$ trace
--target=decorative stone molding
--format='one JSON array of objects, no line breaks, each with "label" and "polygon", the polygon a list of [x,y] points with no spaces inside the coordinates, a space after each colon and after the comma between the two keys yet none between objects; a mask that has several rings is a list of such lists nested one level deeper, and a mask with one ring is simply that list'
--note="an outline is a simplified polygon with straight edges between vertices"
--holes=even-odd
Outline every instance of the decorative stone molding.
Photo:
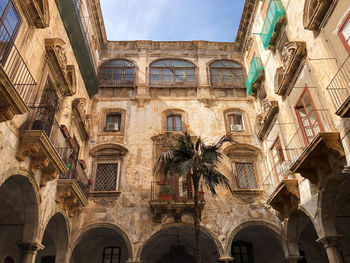
[{"label": "decorative stone molding", "polygon": [[75,79],[75,69],[73,65],[67,65],[67,60],[66,51],[64,48],[65,43],[62,39],[56,38],[52,38],[50,39],[45,39],[45,43],[46,53],[50,67],[51,67],[57,81],[56,85],[57,85],[63,95],[67,95],[71,96],[71,95],[75,94],[76,90]]},{"label": "decorative stone molding", "polygon": [[40,130],[27,130],[21,132],[20,143],[16,156],[18,160],[23,161],[27,156],[31,157],[29,168],[32,173],[36,172],[39,168],[42,172],[40,183],[41,186],[45,186],[47,182],[57,178],[58,174],[62,174],[68,171],[66,166],[58,154],[56,150],[47,136],[44,131]]},{"label": "decorative stone molding", "polygon": [[290,171],[294,173],[300,173],[301,176],[311,181],[311,183],[316,184],[322,181],[329,171],[339,169],[340,171],[343,167],[341,160],[345,155],[344,150],[340,141],[340,137],[339,132],[320,132],[312,141],[306,148],[295,162],[290,166]]},{"label": "decorative stone molding", "polygon": [[324,26],[329,16],[333,10],[337,2],[337,0],[306,0],[304,6],[303,20],[304,28],[310,30],[316,31],[320,29],[320,28]]},{"label": "decorative stone molding", "polygon": [[18,114],[22,114],[29,111],[27,106],[18,92],[7,74],[1,66],[0,69],[0,97],[2,98],[0,101],[0,123],[6,121],[13,119],[14,115]]},{"label": "decorative stone molding", "polygon": [[130,99],[139,107],[143,107],[148,103],[151,101],[151,97],[147,95],[136,95]]},{"label": "decorative stone molding", "polygon": [[270,40],[268,44],[268,49],[274,51],[276,50],[276,45],[278,42],[279,37],[280,39],[281,34],[283,31],[284,26],[286,23],[286,15],[284,14],[277,22],[275,26],[274,30],[270,38]]},{"label": "decorative stone molding", "polygon": [[289,217],[289,216],[298,206],[300,200],[300,196],[298,186],[298,180],[282,180],[280,184],[276,188],[267,201],[267,204],[271,205],[275,210],[279,212],[279,217],[281,221]]},{"label": "decorative stone molding", "polygon": [[283,49],[282,54],[282,60],[283,64],[282,68],[278,68],[276,71],[275,80],[276,85],[275,88],[275,93],[282,96],[288,95],[291,89],[290,87],[297,77],[304,63],[305,58],[307,54],[306,43],[297,41],[293,41],[291,42],[287,42]]},{"label": "decorative stone molding", "polygon": [[82,98],[76,98],[72,103],[72,110],[73,120],[74,120],[79,132],[80,136],[86,141],[88,140],[90,136],[89,129],[89,124],[85,113],[86,99]]},{"label": "decorative stone molding", "polygon": [[59,179],[57,182],[57,186],[56,201],[61,208],[67,211],[69,216],[72,216],[83,207],[85,207],[88,203],[88,201],[80,187],[75,179]]},{"label": "decorative stone molding", "polygon": [[25,13],[27,20],[36,27],[39,28],[44,28],[48,26],[49,26],[50,18],[48,0],[20,0],[20,4],[21,4]]},{"label": "decorative stone molding", "polygon": [[27,242],[18,242],[17,244],[20,248],[22,252],[22,254],[35,254],[40,250],[44,249],[44,247],[43,245],[36,242],[31,242],[33,243]]},{"label": "decorative stone molding", "polygon": [[269,131],[276,119],[277,115],[279,111],[278,103],[277,101],[266,98],[262,100],[263,108],[263,112],[262,114],[258,114],[256,118],[256,125],[257,135],[259,139],[264,139],[264,138]]}]

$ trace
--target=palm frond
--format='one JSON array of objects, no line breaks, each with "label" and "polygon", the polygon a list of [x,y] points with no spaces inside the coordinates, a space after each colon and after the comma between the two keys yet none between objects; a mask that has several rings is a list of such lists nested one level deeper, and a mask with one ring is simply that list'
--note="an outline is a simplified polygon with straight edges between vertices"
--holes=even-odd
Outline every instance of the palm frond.
[{"label": "palm frond", "polygon": [[174,156],[173,151],[165,151],[167,152],[163,152],[159,155],[153,168],[153,173],[156,174],[157,174],[160,170],[165,169],[165,171],[174,158]]}]

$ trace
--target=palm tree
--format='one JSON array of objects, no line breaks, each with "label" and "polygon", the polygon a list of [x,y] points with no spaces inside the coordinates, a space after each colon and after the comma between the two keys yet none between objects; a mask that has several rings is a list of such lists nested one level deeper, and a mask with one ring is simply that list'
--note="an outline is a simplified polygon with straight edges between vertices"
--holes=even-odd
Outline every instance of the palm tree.
[{"label": "palm tree", "polygon": [[221,161],[223,154],[220,150],[224,143],[236,144],[236,142],[228,135],[221,137],[217,143],[209,144],[205,144],[202,138],[198,137],[194,144],[190,135],[186,132],[178,138],[175,146],[171,146],[171,150],[163,153],[158,157],[154,168],[154,172],[157,173],[163,169],[164,173],[173,176],[185,176],[191,178],[192,183],[194,190],[194,222],[195,244],[195,253],[196,263],[201,263],[201,254],[199,245],[200,223],[199,196],[199,188],[200,182],[203,182],[210,190],[213,195],[217,194],[215,189],[217,185],[221,184],[233,193],[229,181],[218,169],[218,165]]}]

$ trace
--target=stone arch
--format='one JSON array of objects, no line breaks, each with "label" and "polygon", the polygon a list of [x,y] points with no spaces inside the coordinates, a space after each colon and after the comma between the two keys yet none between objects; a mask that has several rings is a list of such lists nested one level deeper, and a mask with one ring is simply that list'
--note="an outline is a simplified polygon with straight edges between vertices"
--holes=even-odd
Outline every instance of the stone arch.
[{"label": "stone arch", "polygon": [[37,263],[41,262],[41,258],[49,256],[54,257],[56,262],[65,262],[69,243],[69,223],[67,217],[63,214],[57,211],[50,219],[45,226],[42,234],[41,235],[41,244],[44,245],[44,249],[38,252],[36,259]]},{"label": "stone arch", "polygon": [[[30,178],[30,176],[25,176],[23,170],[22,173],[9,175],[9,173],[4,174],[5,179],[0,186],[0,233],[3,233],[0,237],[0,255],[7,256],[11,256],[17,259],[21,252],[17,244],[18,242],[29,243],[35,243],[37,239],[39,223],[39,206],[40,200],[38,191],[35,183]],[[6,255],[7,253],[11,253],[11,255]]]},{"label": "stone arch", "polygon": [[152,60],[147,63],[146,62],[146,67],[148,70],[151,65],[152,64],[158,61],[165,60],[179,60],[186,61],[192,64],[193,64],[193,65],[197,70],[198,66],[197,63],[193,61],[186,58],[180,57],[166,57],[162,58],[159,58]]},{"label": "stone arch", "polygon": [[112,57],[114,58],[103,59],[99,64],[98,68],[99,68],[105,64],[111,61],[118,60],[124,60],[131,63],[135,66],[136,69],[137,65],[137,64],[135,60],[130,58],[118,57]]},{"label": "stone arch", "polygon": [[[183,242],[187,244],[188,249],[194,242],[193,235],[192,237],[193,225],[191,224],[187,224],[181,223],[183,224],[177,224],[161,225],[156,229],[152,232],[148,234],[144,240],[143,244],[139,246],[136,252],[136,259],[143,259],[145,256],[145,251],[157,238],[161,239],[164,234],[168,236],[172,236],[172,239],[176,235],[180,236],[178,231],[184,231],[188,234],[190,233],[191,238],[189,242],[184,236],[178,237],[178,243]],[[201,225],[200,230],[202,235],[201,240],[202,245],[204,239],[207,243],[207,241],[211,241],[214,249],[216,250],[217,256],[216,260],[219,258],[224,256],[224,250],[221,243],[213,233],[208,229]],[[201,250],[203,257],[203,247]],[[165,245],[166,242],[160,242]],[[183,232],[179,233],[184,234]],[[166,248],[170,248],[170,246]],[[146,263],[149,261],[145,261]]]},{"label": "stone arch", "polygon": [[315,220],[309,215],[305,209],[297,209],[291,213],[286,224],[286,229],[288,245],[289,255],[292,256],[303,256],[307,258],[307,262],[317,262],[324,263],[328,262],[327,256],[322,244],[317,242],[319,237],[317,224]]},{"label": "stone arch", "polygon": [[276,224],[264,221],[248,221],[243,223],[242,223],[235,228],[230,234],[225,245],[225,252],[227,256],[231,255],[231,247],[232,243],[239,233],[241,231],[248,228],[253,227],[262,227],[268,230],[270,234],[272,234],[274,238],[279,241],[284,254],[285,255],[287,255],[288,251],[287,249],[285,235],[281,227],[282,226],[277,226]]},{"label": "stone arch", "polygon": [[[120,241],[124,242],[125,247],[127,251],[126,255],[123,256],[127,259],[131,259],[134,254],[134,248],[130,238],[126,230],[121,227],[114,224],[106,223],[95,223],[89,225],[82,228],[74,234],[71,244],[72,244],[71,249],[70,255],[68,256],[69,262],[74,262],[73,256],[75,251],[81,242],[88,239],[90,234],[94,231],[99,231],[102,233],[102,237],[108,233],[113,234],[117,234],[114,236],[122,239]],[[105,236],[107,239],[111,236]]]}]

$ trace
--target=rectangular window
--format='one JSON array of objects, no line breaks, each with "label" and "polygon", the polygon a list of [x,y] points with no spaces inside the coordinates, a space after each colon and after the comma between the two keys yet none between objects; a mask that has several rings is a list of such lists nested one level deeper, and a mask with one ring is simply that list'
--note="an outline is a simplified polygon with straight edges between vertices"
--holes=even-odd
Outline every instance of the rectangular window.
[{"label": "rectangular window", "polygon": [[340,28],[339,27],[338,35],[348,53],[350,54],[350,12],[349,12],[343,22]]},{"label": "rectangular window", "polygon": [[106,247],[105,249],[104,247],[103,258],[103,263],[119,263],[120,261],[120,247]]},{"label": "rectangular window", "polygon": [[230,131],[235,132],[243,131],[244,129],[242,118],[242,115],[237,113],[233,114],[231,114],[227,115],[228,119],[229,127]]},{"label": "rectangular window", "polygon": [[167,118],[167,130],[170,131],[182,131],[182,126],[181,115],[169,115]]},{"label": "rectangular window", "polygon": [[98,163],[96,169],[95,185],[94,190],[97,191],[116,191],[117,180],[118,174],[118,163]]},{"label": "rectangular window", "polygon": [[295,109],[298,120],[303,136],[304,141],[306,146],[312,141],[319,132],[323,131],[323,129],[316,110],[313,103],[309,89],[306,87],[303,92],[295,107]]},{"label": "rectangular window", "polygon": [[237,179],[237,184],[238,188],[243,189],[258,189],[255,174],[254,163],[241,163],[237,162],[235,163]]},{"label": "rectangular window", "polygon": [[235,262],[242,263],[254,263],[253,254],[252,244],[248,242],[242,241],[236,241],[232,243],[232,255],[235,261]]},{"label": "rectangular window", "polygon": [[117,113],[113,114],[108,114],[106,117],[105,131],[109,131],[114,132],[120,131],[121,127],[121,115],[120,113]]},{"label": "rectangular window", "polygon": [[274,143],[270,149],[271,154],[273,163],[273,170],[276,177],[279,183],[279,177],[282,173],[284,169],[284,165],[285,159],[281,143],[279,138],[278,136]]}]

